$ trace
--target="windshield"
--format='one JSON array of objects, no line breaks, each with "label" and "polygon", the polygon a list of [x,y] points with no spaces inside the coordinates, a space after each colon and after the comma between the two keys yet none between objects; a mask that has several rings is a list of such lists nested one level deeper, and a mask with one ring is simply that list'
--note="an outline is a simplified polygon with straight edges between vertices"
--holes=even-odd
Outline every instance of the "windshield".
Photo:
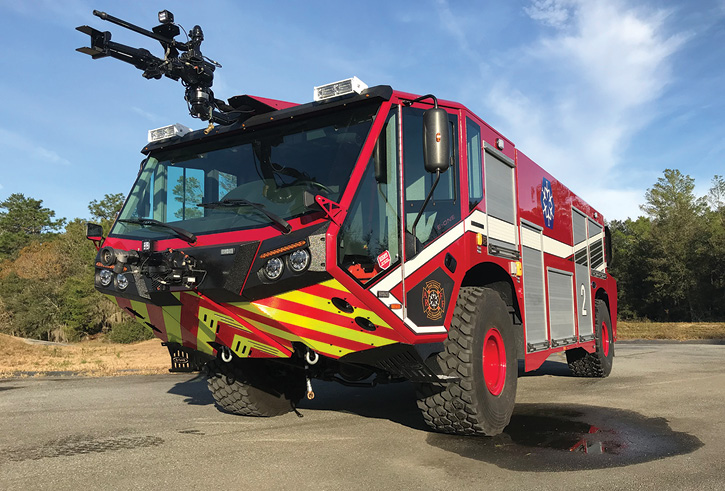
[{"label": "windshield", "polygon": [[159,153],[149,157],[112,231],[111,235],[158,239],[174,235],[170,228],[139,219],[148,219],[178,227],[195,235],[281,224],[286,220],[319,210],[305,207],[304,192],[339,201],[372,124],[378,105],[365,104],[333,113],[309,118],[216,141]]}]

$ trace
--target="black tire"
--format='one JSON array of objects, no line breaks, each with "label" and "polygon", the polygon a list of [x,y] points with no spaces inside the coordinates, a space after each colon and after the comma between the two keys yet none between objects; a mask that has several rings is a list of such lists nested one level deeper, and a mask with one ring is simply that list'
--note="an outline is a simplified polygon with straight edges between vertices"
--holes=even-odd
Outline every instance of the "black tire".
[{"label": "black tire", "polygon": [[208,387],[218,406],[223,410],[230,413],[247,416],[268,417],[289,413],[305,393],[304,370],[264,360],[236,360],[230,363],[224,363],[216,360],[209,363]]},{"label": "black tire", "polygon": [[600,299],[595,300],[595,332],[596,348],[595,352],[590,353],[582,348],[578,348],[566,351],[567,360],[570,370],[574,376],[585,377],[596,377],[603,378],[608,376],[611,372],[613,363],[614,351],[614,338],[611,323],[611,317],[606,303]]},{"label": "black tire", "polygon": [[[518,366],[512,320],[507,306],[496,291],[479,287],[462,287],[459,294],[444,351],[437,355],[437,361],[445,375],[459,377],[459,381],[446,384],[424,384],[419,387],[418,405],[427,424],[433,429],[440,432],[464,435],[498,435],[508,425],[514,408],[518,373]],[[488,368],[483,367],[488,361]]]}]

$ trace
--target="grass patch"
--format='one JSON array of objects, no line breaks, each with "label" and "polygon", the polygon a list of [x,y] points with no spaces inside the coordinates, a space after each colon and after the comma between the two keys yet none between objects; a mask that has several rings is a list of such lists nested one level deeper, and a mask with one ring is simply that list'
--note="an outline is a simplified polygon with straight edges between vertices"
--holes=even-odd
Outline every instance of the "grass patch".
[{"label": "grass patch", "polygon": [[684,341],[689,340],[702,340],[725,339],[725,323],[674,323],[640,322],[619,321],[617,324],[617,335],[619,340],[632,340],[636,339],[655,340],[659,339]]},{"label": "grass patch", "polygon": [[109,376],[133,373],[167,373],[171,365],[168,351],[158,339],[129,344],[112,344],[99,340],[63,345],[50,346],[29,344],[18,338],[0,334],[0,378],[12,376],[16,373],[29,372],[41,374],[60,370],[79,373],[89,376]]}]

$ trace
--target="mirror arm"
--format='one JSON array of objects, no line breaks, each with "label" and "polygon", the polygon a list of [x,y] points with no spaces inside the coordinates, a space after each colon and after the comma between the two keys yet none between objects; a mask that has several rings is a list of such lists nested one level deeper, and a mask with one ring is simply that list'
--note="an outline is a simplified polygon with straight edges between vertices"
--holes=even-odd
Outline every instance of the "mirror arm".
[{"label": "mirror arm", "polygon": [[440,170],[436,170],[436,178],[415,220],[412,226],[413,245],[414,255],[417,254],[417,241],[415,233],[416,233],[416,228],[419,221],[438,184],[440,177]]},{"label": "mirror arm", "polygon": [[426,99],[432,99],[434,103],[434,108],[438,108],[438,102],[436,97],[432,94],[429,94],[425,95],[409,101],[403,101],[404,106],[410,106],[415,103],[419,102]]}]

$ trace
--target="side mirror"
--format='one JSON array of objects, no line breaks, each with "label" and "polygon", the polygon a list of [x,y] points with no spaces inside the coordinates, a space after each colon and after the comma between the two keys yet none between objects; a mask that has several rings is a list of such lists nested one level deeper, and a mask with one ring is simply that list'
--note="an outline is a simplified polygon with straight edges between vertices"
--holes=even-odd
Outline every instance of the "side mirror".
[{"label": "side mirror", "polygon": [[88,222],[86,225],[86,238],[90,240],[103,240],[103,230],[102,226],[97,224]]},{"label": "side mirror", "polygon": [[605,257],[608,268],[612,266],[613,260],[612,240],[610,228],[607,226],[604,227],[605,237]]},{"label": "side mirror", "polygon": [[424,162],[426,171],[430,173],[445,172],[448,168],[450,164],[450,151],[451,145],[450,138],[449,121],[447,112],[440,108],[431,108],[424,113],[423,120],[423,130]]}]

